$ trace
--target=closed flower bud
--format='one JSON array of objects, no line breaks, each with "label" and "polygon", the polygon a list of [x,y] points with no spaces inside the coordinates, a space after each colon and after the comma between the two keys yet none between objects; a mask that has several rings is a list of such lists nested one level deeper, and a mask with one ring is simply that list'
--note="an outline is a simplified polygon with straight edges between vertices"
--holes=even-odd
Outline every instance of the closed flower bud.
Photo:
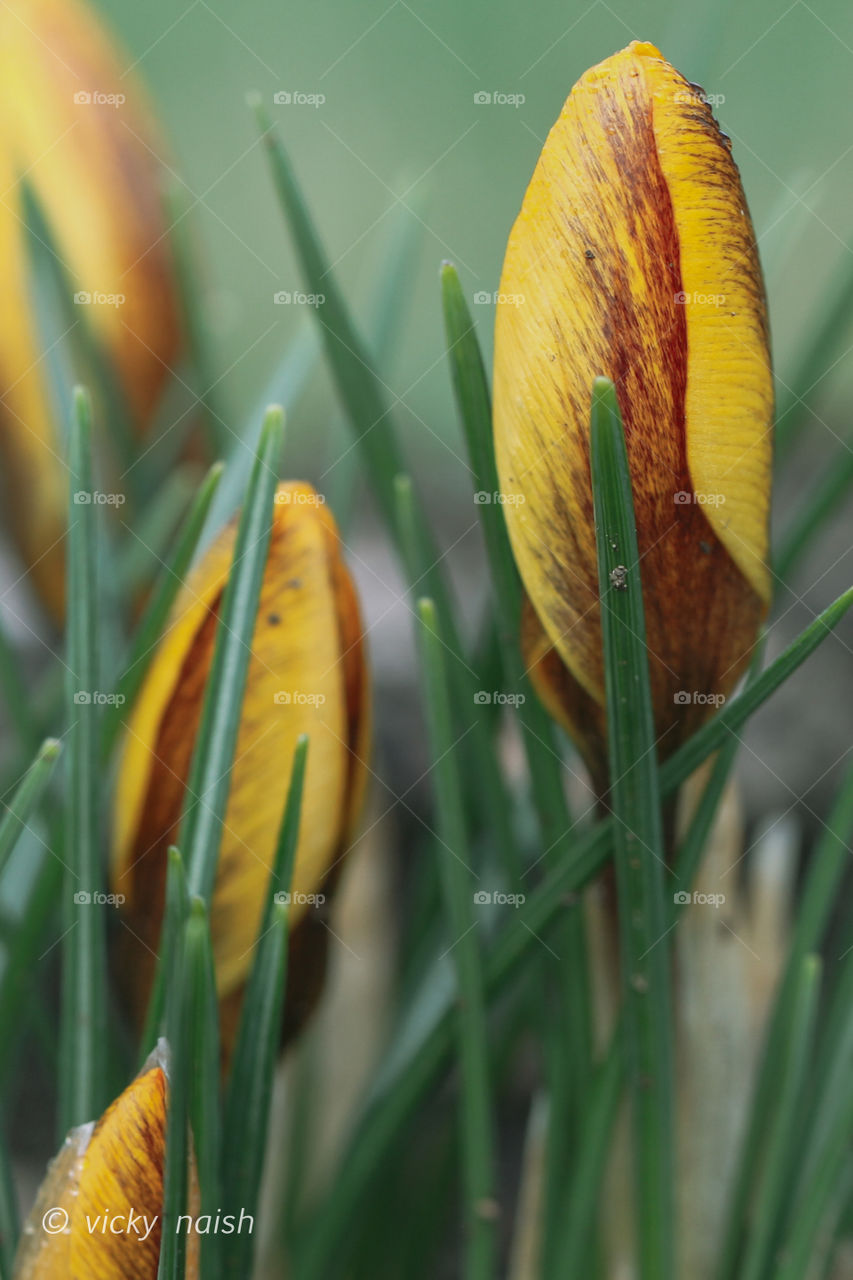
[{"label": "closed flower bud", "polygon": [[671,752],[724,698],[743,672],[771,595],[767,556],[773,398],[765,297],[753,230],[728,139],[719,130],[704,94],[673,69],[650,44],[635,43],[586,73],[571,93],[542,151],[507,247],[496,319],[494,397],[496,453],[512,546],[532,608],[526,615],[524,645],[534,682],[573,734],[595,773],[604,758],[604,689],[589,444],[592,380],[602,374],[615,382],[625,427],[637,523],[653,701],[662,754]]},{"label": "closed flower bud", "polygon": [[[165,1043],[161,1042],[137,1077],[98,1120],[73,1129],[51,1165],[24,1230],[15,1260],[13,1280],[124,1280],[131,1275],[139,1280],[156,1280],[160,1254],[168,1095]],[[198,1274],[198,1237],[188,1230],[186,1280],[195,1280]],[[190,1169],[190,1212],[198,1207],[196,1173]]]},{"label": "closed flower bud", "polygon": [[[367,676],[360,613],[354,586],[342,559],[337,527],[318,495],[305,483],[279,485],[252,647],[210,915],[223,1044],[227,1056],[235,1034],[241,1000],[262,919],[296,743],[303,733],[310,738],[290,907],[291,947],[284,1037],[296,1032],[321,990],[328,932],[323,909],[352,832],[365,780],[369,732]],[[116,796],[112,888],[125,897],[118,969],[137,1024],[144,1018],[163,915],[168,846],[177,840],[189,771],[212,657],[221,600],[230,569],[235,530],[231,526],[209,550],[177,602],[173,620],[161,642],[128,724]]]},{"label": "closed flower bud", "polygon": [[32,295],[22,177],[31,185],[74,294],[74,300],[114,370],[138,431],[147,426],[180,346],[179,309],[169,251],[157,155],[163,151],[139,89],[89,9],[77,0],[11,0],[0,7],[0,77],[3,87],[0,181],[5,194],[0,209],[0,418],[5,497],[13,535],[47,605],[58,616],[64,599],[62,534],[65,527],[68,484],[63,441],[64,406],[56,404],[39,316]]}]

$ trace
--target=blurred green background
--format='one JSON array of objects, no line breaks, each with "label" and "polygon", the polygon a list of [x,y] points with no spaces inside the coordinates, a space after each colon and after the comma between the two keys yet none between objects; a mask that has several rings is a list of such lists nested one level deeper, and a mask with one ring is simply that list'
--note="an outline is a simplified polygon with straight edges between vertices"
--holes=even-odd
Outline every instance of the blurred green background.
[{"label": "blurred green background", "polygon": [[[365,314],[375,273],[401,220],[416,232],[416,270],[399,282],[407,297],[392,359],[381,371],[396,396],[407,448],[420,473],[441,481],[444,498],[468,499],[466,474],[441,441],[459,448],[445,359],[436,272],[443,257],[455,260],[470,295],[497,288],[505,240],[545,137],[574,81],[585,69],[635,38],[652,40],[688,77],[724,99],[716,112],[731,137],[759,236],[768,275],[777,369],[782,378],[826,287],[848,256],[853,218],[853,103],[853,9],[847,0],[781,3],[629,2],[460,3],[456,0],[333,0],[283,4],[268,0],[148,0],[101,0],[101,7],[158,106],[172,150],[172,164],[189,191],[205,270],[205,293],[225,405],[234,422],[242,421],[306,319],[306,307],[274,305],[274,293],[301,285],[245,99],[248,89],[261,92],[286,140],[328,251],[356,311]],[[290,458],[323,484],[337,452],[326,436],[334,403],[323,372],[290,424]],[[828,400],[849,384],[853,362],[848,355],[814,394],[814,406],[825,420]],[[322,105],[273,104],[275,92],[325,95]],[[475,104],[475,94],[524,95],[522,105]],[[491,347],[492,306],[475,307],[485,347]]]}]

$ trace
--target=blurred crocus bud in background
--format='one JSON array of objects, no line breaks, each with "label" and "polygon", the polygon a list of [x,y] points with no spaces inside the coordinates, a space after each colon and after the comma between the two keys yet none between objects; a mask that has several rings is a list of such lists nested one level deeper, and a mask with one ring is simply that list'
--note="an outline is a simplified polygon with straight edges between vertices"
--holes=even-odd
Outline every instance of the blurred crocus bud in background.
[{"label": "blurred crocus bud in background", "polygon": [[62,613],[65,512],[68,488],[63,436],[67,405],[57,403],[49,374],[50,362],[33,292],[23,181],[30,186],[74,294],[75,303],[111,365],[137,431],[147,427],[180,348],[180,316],[162,198],[159,157],[164,149],[128,61],[114,48],[92,11],[76,0],[11,0],[0,7],[0,81],[2,85],[0,163],[0,453],[8,527],[43,599],[55,617]]},{"label": "blurred crocus bud in background", "polygon": [[635,501],[653,698],[661,754],[670,753],[721,703],[743,673],[771,595],[767,556],[773,392],[764,289],[750,217],[730,147],[700,89],[691,85],[649,44],[635,43],[588,71],[574,88],[547,139],[509,239],[500,287],[495,336],[494,422],[497,459],[511,541],[530,603],[524,627],[525,654],[536,686],[575,738],[595,774],[604,758],[604,698],[595,537],[588,447],[591,388],[596,375],[614,380],[624,421]]},{"label": "blurred crocus bud in background", "polygon": [[[228,1057],[261,921],[297,740],[307,733],[309,746],[291,903],[291,945],[284,1036],[295,1033],[322,990],[328,932],[323,913],[341,859],[349,843],[364,788],[369,736],[369,696],[360,611],[352,580],[343,561],[337,528],[321,497],[306,483],[283,483],[277,489],[271,540],[264,574],[210,915],[224,1052]],[[230,526],[208,551],[181,596],[128,723],[116,797],[112,889],[126,898],[119,940],[119,976],[138,1024],[143,1020],[163,916],[167,851],[177,838],[189,770],[211,663],[221,599],[231,566],[235,529]]]},{"label": "blurred crocus bud in background", "polygon": [[[51,1164],[21,1237],[15,1260],[13,1280],[124,1280],[131,1275],[139,1280],[156,1280],[159,1266],[168,1093],[168,1077],[165,1042],[161,1041],[139,1074],[98,1120],[71,1130],[59,1154]],[[198,1277],[198,1236],[188,1232],[187,1280]],[[197,1205],[197,1186],[191,1169],[189,1211]]]}]

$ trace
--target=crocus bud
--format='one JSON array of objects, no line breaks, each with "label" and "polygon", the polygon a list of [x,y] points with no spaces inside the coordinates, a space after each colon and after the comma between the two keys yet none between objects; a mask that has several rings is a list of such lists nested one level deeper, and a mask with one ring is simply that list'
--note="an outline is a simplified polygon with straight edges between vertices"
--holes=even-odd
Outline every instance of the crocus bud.
[{"label": "crocus bud", "polygon": [[[353,829],[365,779],[369,732],[367,676],[360,613],[354,586],[343,562],[337,528],[318,494],[305,483],[284,483],[277,489],[270,545],[262,585],[210,916],[223,1045],[227,1056],[236,1028],[241,1000],[262,918],[296,743],[303,733],[310,737],[299,836],[291,894],[291,949],[285,1019],[285,1038],[299,1027],[321,990],[328,932],[322,910]],[[129,720],[116,796],[112,889],[124,898],[118,969],[136,1021],[142,1022],[152,979],[152,953],[157,951],[163,914],[168,846],[176,841],[212,655],[222,594],[230,571],[235,531],[231,526],[209,550],[180,598]]]},{"label": "crocus bud", "polygon": [[[98,1120],[72,1129],[49,1170],[24,1229],[15,1260],[12,1280],[124,1280],[131,1275],[139,1280],[156,1280],[160,1254],[168,1090],[165,1045],[162,1041],[136,1078]],[[186,1280],[198,1277],[198,1236],[188,1230]],[[198,1205],[194,1169],[190,1171],[190,1209]]]},{"label": "crocus bud", "polygon": [[765,297],[753,230],[728,138],[720,132],[703,92],[690,84],[649,44],[635,43],[587,72],[574,88],[547,139],[509,239],[500,287],[495,336],[494,424],[497,459],[511,543],[533,612],[525,621],[525,648],[535,683],[575,737],[594,771],[602,759],[604,688],[589,444],[592,381],[600,374],[614,380],[624,421],[636,512],[653,699],[661,753],[669,753],[724,699],[744,670],[771,595],[767,553],[773,399]]},{"label": "crocus bud", "polygon": [[147,426],[180,346],[179,308],[169,250],[157,156],[164,151],[137,85],[91,11],[77,0],[11,0],[0,7],[0,75],[3,85],[0,179],[5,194],[0,210],[0,417],[5,496],[12,532],[39,591],[55,615],[61,613],[64,596],[62,542],[68,489],[63,440],[64,406],[55,404],[40,321],[31,291],[22,177],[31,185],[74,293],[74,300],[112,366],[138,430]]}]

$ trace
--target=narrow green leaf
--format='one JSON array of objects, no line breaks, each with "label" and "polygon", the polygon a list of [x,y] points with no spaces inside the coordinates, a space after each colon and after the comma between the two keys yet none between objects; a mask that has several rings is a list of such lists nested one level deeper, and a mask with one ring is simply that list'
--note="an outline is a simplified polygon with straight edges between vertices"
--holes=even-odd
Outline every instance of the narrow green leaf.
[{"label": "narrow green leaf", "polygon": [[[322,1229],[312,1217],[299,1241],[300,1280],[322,1280],[353,1223],[357,1220],[375,1179],[403,1137],[406,1126],[449,1061],[454,1043],[453,995],[436,1002],[431,1023],[425,1025],[420,1039],[399,1056],[391,1054],[395,1070],[381,1076],[355,1128],[342,1161],[333,1196],[323,1206]],[[540,945],[568,893],[578,892],[600,871],[611,848],[613,821],[607,818],[577,838],[571,858],[551,869],[502,931],[486,958],[485,975],[488,995],[499,993],[531,950]],[[662,765],[660,772],[661,794],[672,795],[704,760],[732,737],[789,676],[819,647],[853,603],[853,588],[830,605],[747,689]]]},{"label": "narrow green leaf", "polygon": [[60,406],[67,398],[72,368],[82,367],[85,378],[91,379],[97,392],[96,400],[110,426],[108,442],[136,500],[144,494],[144,475],[132,466],[137,449],[126,398],[113,365],[105,352],[90,320],[88,306],[77,304],[77,287],[69,275],[35,187],[26,175],[21,175],[18,185],[30,259],[31,279],[43,350],[47,355],[55,402]]},{"label": "narrow green leaf", "polygon": [[190,903],[182,858],[178,850],[173,848],[169,852],[169,867],[173,900],[166,910],[177,923],[177,937],[169,959],[166,1004],[166,1022],[168,1050],[169,1086],[161,1239],[158,1280],[184,1280],[187,1249],[187,1233],[178,1229],[179,1219],[186,1213],[190,1151],[189,1138],[189,1108],[193,985],[188,976],[188,933],[190,922]]},{"label": "narrow green leaf", "polygon": [[164,916],[157,962],[156,976],[146,1014],[146,1021],[141,1044],[141,1059],[144,1063],[161,1035],[169,1033],[165,1024],[167,979],[171,971],[180,937],[189,909],[189,898],[183,860],[178,850],[171,846],[167,853],[167,867]]},{"label": "narrow green leaf", "polygon": [[[602,1186],[613,1129],[618,1111],[624,1079],[624,1045],[615,1037],[606,1057],[594,1078],[577,1143],[571,1179],[559,1189],[563,1215],[560,1225],[554,1274],[565,1277],[593,1275],[593,1264],[590,1258],[590,1246],[598,1216]],[[606,1207],[601,1215],[606,1223]]]},{"label": "narrow green leaf", "polygon": [[745,1243],[744,1262],[737,1272],[741,1280],[759,1280],[767,1274],[773,1259],[773,1245],[777,1237],[782,1200],[788,1172],[797,1156],[793,1141],[799,1109],[804,1101],[804,1086],[817,1009],[821,966],[818,957],[811,955],[802,959],[796,970],[788,1018],[783,1036],[781,1057],[776,1063],[779,1085],[774,1112],[768,1130],[766,1151],[757,1178],[753,1213]]},{"label": "narrow green leaf", "polygon": [[813,854],[799,898],[799,906],[785,964],[768,1024],[749,1108],[747,1124],[739,1155],[736,1176],[732,1180],[726,1228],[722,1239],[718,1276],[723,1280],[734,1274],[760,1165],[764,1157],[772,1118],[777,1109],[780,1081],[778,1066],[782,1053],[797,981],[805,957],[820,948],[849,858],[849,846],[853,830],[853,772],[851,768],[845,779],[826,827]]},{"label": "narrow green leaf", "polygon": [[5,1280],[12,1280],[12,1270],[20,1227],[11,1160],[5,1134],[0,1130],[0,1279]]},{"label": "narrow green leaf", "polygon": [[105,908],[95,898],[104,888],[98,815],[100,706],[98,698],[99,686],[96,505],[92,502],[91,437],[91,410],[88,395],[80,388],[75,391],[69,450],[69,488],[67,658],[67,847],[63,910],[66,931],[63,946],[63,982],[61,1015],[60,1134],[101,1114],[105,1104],[105,1048],[107,1030],[105,977],[107,970]]},{"label": "narrow green leaf", "polygon": [[0,822],[0,873],[3,868],[30,816],[41,798],[48,783],[61,750],[61,745],[56,739],[47,739],[39,749],[32,763],[16,789],[9,803],[3,806],[5,811]]},{"label": "narrow green leaf", "polygon": [[181,831],[190,893],[209,902],[215,880],[224,816],[228,798],[231,765],[236,744],[260,593],[271,534],[273,503],[283,428],[283,413],[277,406],[267,412],[237,534],[232,567],[224,593],[220,619],[187,788]]},{"label": "narrow green leaf", "polygon": [[484,1280],[494,1274],[496,1249],[494,1142],[488,1050],[488,1035],[481,960],[474,911],[476,876],[472,873],[461,786],[455,760],[449,687],[434,602],[422,599],[418,606],[425,703],[435,782],[439,843],[438,851],[449,931],[448,939],[462,1005],[456,1022],[462,1078],[461,1117],[464,1172],[464,1217],[467,1243],[465,1271],[466,1280]]},{"label": "narrow green leaf", "polygon": [[116,688],[116,700],[109,708],[104,723],[104,751],[108,753],[115,741],[116,736],[136,697],[176,597],[184,582],[195,552],[214,496],[223,472],[223,464],[217,462],[210,469],[196,495],[177,538],[174,550],[150,596],[135,632],[132,648],[122,676]]},{"label": "narrow green leaf", "polygon": [[[471,317],[455,267],[445,262],[441,270],[442,299],[452,376],[476,491],[475,500],[481,521],[494,590],[500,648],[506,691],[517,694],[516,712],[521,725],[543,848],[550,863],[558,864],[571,855],[572,825],[565,793],[562,761],[555,746],[553,726],[527,678],[519,645],[521,584],[509,542],[502,506],[497,500],[500,489],[493,446],[491,402],[484,363]],[[546,1028],[550,1029],[548,1168],[546,1179],[546,1215],[545,1238],[546,1275],[551,1274],[552,1245],[562,1213],[561,1192],[570,1158],[572,1127],[585,1107],[584,1094],[590,1079],[592,1056],[592,1005],[583,907],[579,902],[565,911],[556,947],[564,962],[556,983],[556,1018],[551,1008],[545,1011]]]},{"label": "narrow green leaf", "polygon": [[607,798],[615,819],[613,842],[619,905],[622,992],[634,1122],[636,1222],[639,1247],[639,1271],[644,1280],[665,1280],[673,1275],[674,1259],[673,1147],[674,1143],[671,987],[664,882],[665,859],[653,708],[649,682],[642,589],[630,473],[619,407],[613,382],[599,377],[593,385],[590,455],[597,544],[611,789]]},{"label": "narrow green leaf", "polygon": [[4,702],[9,724],[15,734],[18,749],[22,758],[30,758],[39,741],[39,721],[33,705],[32,693],[21,680],[21,658],[6,632],[5,626],[0,621],[0,696]]},{"label": "narrow green leaf", "polygon": [[[267,1138],[273,1078],[281,1033],[287,973],[290,893],[297,849],[308,746],[308,737],[300,736],[294,753],[290,782],[269,883],[268,894],[243,1003],[226,1099],[224,1135],[226,1194],[230,1213],[255,1217]],[[251,1274],[253,1233],[236,1232],[225,1239],[225,1275],[241,1276]]]},{"label": "narrow green leaf", "polygon": [[818,1239],[835,1210],[834,1201],[848,1165],[853,1127],[853,958],[852,947],[845,956],[832,998],[824,1032],[819,1040],[809,1084],[807,1104],[800,1119],[801,1140],[796,1161],[789,1164],[789,1180],[794,1183],[794,1190],[784,1215],[784,1232],[780,1249],[777,1280],[804,1280],[818,1252]]},{"label": "narrow green leaf", "polygon": [[[221,1148],[219,1083],[220,1075],[220,1054],[217,999],[213,952],[207,911],[202,899],[194,898],[190,907],[190,914],[185,926],[184,953],[185,974],[184,1003],[189,1045],[188,1075],[189,1083],[189,1112],[194,1140],[201,1202],[201,1213],[214,1219],[222,1207],[220,1170]],[[206,1280],[218,1280],[221,1275],[221,1243],[223,1238],[217,1231],[201,1235],[201,1271]]]},{"label": "narrow green leaf", "polygon": [[403,460],[390,424],[385,389],[373,366],[369,355],[353,323],[329,266],[301,192],[295,179],[285,150],[273,127],[259,96],[249,100],[267,151],[272,176],[278,198],[288,219],[308,287],[326,298],[322,310],[322,336],[341,399],[352,419],[381,508],[389,526],[395,527],[394,479],[403,469]]}]

